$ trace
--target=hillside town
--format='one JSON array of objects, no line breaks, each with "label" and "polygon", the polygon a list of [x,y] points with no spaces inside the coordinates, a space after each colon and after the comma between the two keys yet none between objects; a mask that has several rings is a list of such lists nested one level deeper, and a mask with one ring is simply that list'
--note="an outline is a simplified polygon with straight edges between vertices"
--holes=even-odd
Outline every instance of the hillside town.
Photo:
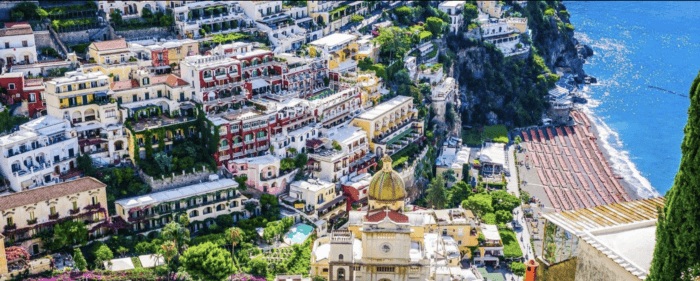
[{"label": "hillside town", "polygon": [[[4,1],[0,2],[0,154],[0,280],[433,280],[437,281],[560,280],[557,272],[572,272],[594,281],[595,272],[604,272],[612,280],[640,280],[649,274],[657,209],[663,206],[664,198],[641,199],[629,194],[600,150],[586,116],[575,108],[576,76],[547,68],[538,72],[551,106],[538,125],[522,128],[495,123],[482,126],[462,124],[472,108],[454,68],[460,55],[447,46],[452,37],[501,53],[501,58],[524,63],[542,60],[533,46],[533,32],[524,13],[540,2],[514,1]],[[637,242],[637,251],[622,249]]]}]

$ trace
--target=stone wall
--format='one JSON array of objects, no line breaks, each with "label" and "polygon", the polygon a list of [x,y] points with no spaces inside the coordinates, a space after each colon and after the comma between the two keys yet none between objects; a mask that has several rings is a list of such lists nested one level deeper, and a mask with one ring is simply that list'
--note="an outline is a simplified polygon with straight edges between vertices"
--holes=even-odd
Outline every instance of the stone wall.
[{"label": "stone wall", "polygon": [[406,190],[407,189],[409,189],[413,187],[415,183],[415,172],[416,166],[420,163],[419,159],[420,160],[424,159],[429,149],[429,146],[426,146],[413,163],[414,164],[404,169],[399,173],[404,182]]},{"label": "stone wall", "polygon": [[66,32],[58,33],[58,35],[61,41],[68,45],[97,41],[111,40],[115,38],[115,34],[110,26],[106,26],[101,28],[89,29],[81,31]]},{"label": "stone wall", "polygon": [[594,247],[582,240],[578,245],[578,264],[575,279],[576,281],[593,280],[614,280],[623,281],[627,280],[632,281],[637,281],[640,279],[626,270],[614,261]]},{"label": "stone wall", "polygon": [[43,30],[41,31],[34,31],[35,42],[37,50],[38,51],[45,47],[52,48],[60,52],[60,48],[55,42],[52,38],[50,32],[47,30]]},{"label": "stone wall", "polygon": [[[209,171],[206,167],[203,167],[205,170],[191,173],[185,173],[184,171],[179,175],[173,174],[169,177],[164,176],[159,179],[155,179],[152,177],[146,174],[141,170],[139,171],[139,175],[143,181],[151,187],[153,192],[174,188],[195,184],[197,183],[209,181],[209,176],[216,173],[213,171]],[[219,174],[220,178],[224,174]]]},{"label": "stone wall", "polygon": [[157,38],[166,38],[170,37],[172,38],[176,38],[176,35],[172,32],[171,32],[169,28],[157,27],[152,27],[145,29],[128,30],[120,31],[115,31],[115,35],[120,38],[124,38],[128,41],[150,39]]}]

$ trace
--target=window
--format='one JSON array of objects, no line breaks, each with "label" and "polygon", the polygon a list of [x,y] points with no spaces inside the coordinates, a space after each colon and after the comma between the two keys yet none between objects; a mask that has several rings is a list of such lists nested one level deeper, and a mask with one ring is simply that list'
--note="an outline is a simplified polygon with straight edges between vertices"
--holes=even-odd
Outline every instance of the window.
[{"label": "window", "polygon": [[189,217],[195,217],[199,215],[197,210],[194,210],[190,212]]},{"label": "window", "polygon": [[344,280],[345,278],[345,269],[343,268],[339,268],[337,272],[337,278],[340,280]]},{"label": "window", "polygon": [[34,220],[35,219],[35,215],[34,211],[30,211],[29,213],[30,217],[30,220]]},{"label": "window", "polygon": [[9,42],[5,42],[5,48],[10,48],[10,46]]},{"label": "window", "polygon": [[93,196],[91,199],[92,199],[92,204],[95,205],[98,203],[97,199],[98,198]]},{"label": "window", "polygon": [[56,214],[56,210],[55,206],[51,206],[50,209],[50,213],[51,215],[55,215]]},{"label": "window", "polygon": [[105,112],[107,118],[112,117],[116,117],[116,111],[113,109],[109,109],[111,110],[107,110],[106,113]]},{"label": "window", "polygon": [[22,46],[24,47],[28,47],[28,42],[25,40],[22,41]]},{"label": "window", "polygon": [[323,270],[323,273],[328,273],[328,268],[323,268],[322,272]]},{"label": "window", "polygon": [[344,257],[341,253],[338,257],[338,260],[342,261],[344,258]]},{"label": "window", "polygon": [[9,83],[8,85],[8,89],[12,90],[15,89],[15,84],[13,83]]},{"label": "window", "polygon": [[394,267],[381,266],[377,266],[379,267],[376,267],[376,271],[379,272],[395,272]]},{"label": "window", "polygon": [[77,201],[73,201],[72,204],[72,206],[73,210],[77,210],[78,206],[77,205]]},{"label": "window", "polygon": [[14,217],[9,217],[5,220],[7,221],[7,225],[14,225],[13,218]]},{"label": "window", "polygon": [[35,102],[36,100],[35,93],[30,93],[29,97],[29,101],[31,102]]}]

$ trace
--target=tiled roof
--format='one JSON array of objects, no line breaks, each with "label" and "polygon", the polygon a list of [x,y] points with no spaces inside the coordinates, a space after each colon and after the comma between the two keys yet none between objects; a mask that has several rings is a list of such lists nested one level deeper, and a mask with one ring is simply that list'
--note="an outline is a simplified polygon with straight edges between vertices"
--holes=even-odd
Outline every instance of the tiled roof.
[{"label": "tiled roof", "polygon": [[114,40],[105,41],[99,42],[94,42],[93,44],[95,48],[99,51],[114,50],[114,49],[127,48],[127,44],[125,40],[126,39],[116,39]]},{"label": "tiled roof", "polygon": [[322,144],[323,142],[322,140],[316,139],[306,140],[306,147],[316,148]]},{"label": "tiled roof", "polygon": [[172,74],[171,74],[169,75],[168,75],[165,83],[170,86],[172,87],[179,86],[187,85],[188,83],[184,80],[179,77]]},{"label": "tiled roof", "polygon": [[133,80],[129,80],[114,82],[110,84],[110,89],[114,91],[117,91],[129,89],[139,87],[138,81],[131,79]]},{"label": "tiled roof", "polygon": [[168,75],[160,75],[158,76],[154,76],[150,77],[150,83],[154,85],[157,84],[167,83],[166,82]]},{"label": "tiled roof", "polygon": [[106,185],[93,177],[85,177],[76,180],[38,188],[32,189],[14,194],[4,196],[0,196],[0,205],[2,210],[6,210],[30,204],[32,204],[81,192],[106,187]]},{"label": "tiled roof", "polygon": [[0,37],[10,36],[25,35],[29,35],[33,34],[33,31],[30,25],[25,22],[20,22],[22,23],[7,23],[5,24],[6,28],[2,29],[0,29]]},{"label": "tiled roof", "polygon": [[378,222],[383,220],[388,215],[389,219],[392,221],[399,223],[408,223],[408,217],[405,215],[395,211],[391,210],[387,212],[388,211],[382,210],[378,210],[373,214],[369,214],[365,217],[367,222]]}]

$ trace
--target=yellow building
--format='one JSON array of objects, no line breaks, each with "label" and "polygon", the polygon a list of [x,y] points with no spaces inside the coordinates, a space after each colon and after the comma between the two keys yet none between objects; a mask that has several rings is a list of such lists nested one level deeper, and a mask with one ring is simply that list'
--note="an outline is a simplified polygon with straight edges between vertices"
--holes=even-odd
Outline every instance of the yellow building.
[{"label": "yellow building", "polygon": [[92,63],[82,66],[89,72],[99,71],[110,77],[111,81],[119,81],[129,79],[131,72],[137,70],[140,64],[147,67],[151,61],[141,61],[137,60],[125,39],[116,39],[112,40],[92,43],[88,46],[88,57]]},{"label": "yellow building", "polygon": [[477,5],[481,10],[482,11],[492,17],[499,18],[501,18],[502,14],[503,14],[502,7],[499,3],[499,1],[477,1]]},{"label": "yellow building", "polygon": [[339,73],[343,73],[356,70],[357,66],[357,62],[354,58],[359,53],[359,47],[356,41],[358,36],[354,35],[341,33],[335,33],[309,43],[310,47],[314,49],[315,52],[321,51],[323,58],[328,59],[328,69]]},{"label": "yellow building", "polygon": [[458,209],[405,212],[404,207],[406,194],[403,181],[397,172],[393,170],[390,157],[384,156],[382,170],[372,177],[369,187],[369,211],[349,211],[348,230],[337,230],[315,241],[312,252],[310,274],[322,276],[330,280],[371,280],[375,281],[392,280],[480,280],[480,274],[474,270],[460,268],[462,253],[470,246],[478,245],[478,228],[471,212]]},{"label": "yellow building", "polygon": [[189,39],[182,39],[184,40],[173,41],[164,43],[161,45],[168,50],[168,59],[170,64],[175,63],[179,65],[180,61],[184,60],[186,57],[190,56],[199,55],[199,42],[195,40]]},{"label": "yellow building", "polygon": [[35,255],[44,252],[43,243],[36,235],[42,231],[51,229],[56,223],[71,220],[87,221],[86,227],[90,231],[90,238],[100,234],[104,231],[101,227],[92,232],[92,229],[103,222],[108,216],[107,208],[106,185],[95,178],[87,177],[71,181],[25,191],[0,197],[0,229],[4,229],[5,238],[9,244],[23,247],[28,250],[30,254]]},{"label": "yellow building", "polygon": [[509,17],[510,18],[506,18],[506,23],[510,26],[518,30],[519,33],[523,33],[527,32],[528,28],[528,20],[527,18]]},{"label": "yellow building", "polygon": [[48,115],[61,119],[68,119],[74,124],[106,118],[113,118],[117,122],[117,104],[107,97],[107,92],[109,89],[109,78],[100,72],[87,72],[79,68],[78,70],[66,73],[64,77],[58,78],[45,82],[45,96]]},{"label": "yellow building", "polygon": [[391,155],[399,151],[420,137],[423,133],[423,123],[417,120],[417,111],[413,106],[413,98],[404,96],[397,96],[390,100],[382,103],[356,117],[352,123],[356,126],[361,127],[367,133],[370,140],[370,148],[376,155],[381,156],[385,153]]},{"label": "yellow building", "polygon": [[5,244],[4,240],[5,238],[1,233],[0,236],[0,276],[1,276],[8,273],[8,268],[6,255],[5,248]]}]

